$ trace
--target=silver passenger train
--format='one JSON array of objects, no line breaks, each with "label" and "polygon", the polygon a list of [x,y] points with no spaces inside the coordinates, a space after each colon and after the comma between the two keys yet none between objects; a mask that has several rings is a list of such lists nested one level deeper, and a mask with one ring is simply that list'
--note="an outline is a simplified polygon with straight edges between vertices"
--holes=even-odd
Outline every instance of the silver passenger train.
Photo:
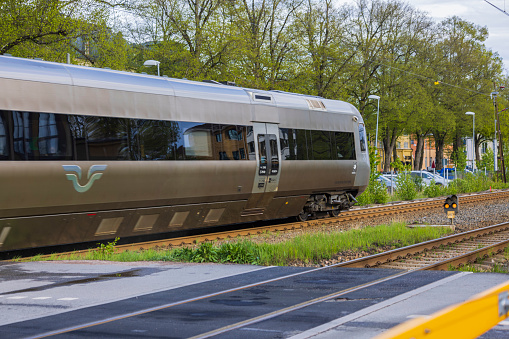
[{"label": "silver passenger train", "polygon": [[278,91],[264,91],[212,83],[199,82],[33,60],[4,56],[0,56],[0,252],[37,247],[105,240],[238,223],[297,216],[302,220],[321,214],[335,215],[353,205],[356,196],[367,187],[370,169],[365,130],[361,114],[351,105],[344,102]]}]

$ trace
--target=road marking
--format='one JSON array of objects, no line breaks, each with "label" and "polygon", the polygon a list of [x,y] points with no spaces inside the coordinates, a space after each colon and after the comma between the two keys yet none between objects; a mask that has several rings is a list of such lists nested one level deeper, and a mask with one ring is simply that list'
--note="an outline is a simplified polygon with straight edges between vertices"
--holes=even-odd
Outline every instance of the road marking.
[{"label": "road marking", "polygon": [[36,297],[31,299],[35,300],[41,300],[50,299],[53,297]]},{"label": "road marking", "polygon": [[424,317],[429,317],[429,315],[409,315],[406,317],[410,319]]},{"label": "road marking", "polygon": [[68,298],[60,298],[56,300],[63,301],[70,301],[80,299],[78,298],[66,297]]},{"label": "road marking", "polygon": [[303,332],[294,336],[290,337],[290,339],[303,339],[327,332],[327,331],[351,321],[355,320],[381,310],[385,308],[406,300],[412,297],[460,278],[468,274],[473,274],[470,272],[461,272],[423,286],[411,291],[402,294],[392,298],[350,314],[327,323]]},{"label": "road marking", "polygon": [[8,297],[7,299],[24,299],[28,297],[25,296],[16,296],[12,297]]}]

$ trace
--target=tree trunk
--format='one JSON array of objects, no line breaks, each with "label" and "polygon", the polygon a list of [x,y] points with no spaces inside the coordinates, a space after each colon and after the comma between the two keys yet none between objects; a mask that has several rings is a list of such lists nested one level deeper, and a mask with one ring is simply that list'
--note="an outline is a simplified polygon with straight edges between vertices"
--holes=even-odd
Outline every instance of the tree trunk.
[{"label": "tree trunk", "polygon": [[480,136],[476,135],[475,136],[474,147],[475,157],[476,161],[480,161],[480,157],[479,148],[481,141],[483,141]]},{"label": "tree trunk", "polygon": [[385,153],[383,171],[386,172],[390,172],[391,170],[391,159],[393,155],[393,150],[395,149],[396,141],[397,137],[396,130],[392,130],[392,136],[391,134],[387,128],[385,136],[382,140],[384,147],[384,155]]},{"label": "tree trunk", "polygon": [[436,163],[435,163],[437,171],[443,168],[444,150],[444,138],[437,138],[435,136],[436,161]]},{"label": "tree trunk", "polygon": [[414,162],[414,170],[419,170],[422,168],[423,162],[424,153],[425,139],[425,135],[422,135],[418,133],[416,133],[417,144],[416,147],[416,152]]}]

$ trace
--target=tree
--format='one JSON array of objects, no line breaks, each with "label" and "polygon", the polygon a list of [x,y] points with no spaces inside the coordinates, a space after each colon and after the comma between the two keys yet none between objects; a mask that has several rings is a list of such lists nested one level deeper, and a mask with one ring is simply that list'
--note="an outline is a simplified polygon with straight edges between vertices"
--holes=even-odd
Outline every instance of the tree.
[{"label": "tree", "polygon": [[101,67],[107,66],[112,68],[121,69],[128,69],[129,47],[121,33],[115,32],[107,26],[107,22],[109,14],[108,9],[116,4],[97,0],[34,0],[30,1],[10,0],[0,0],[0,54],[8,53],[18,57],[41,58],[45,60],[65,62],[67,52],[86,63]]},{"label": "tree", "polygon": [[298,13],[296,28],[296,37],[302,50],[302,55],[299,59],[298,63],[300,71],[300,91],[307,93],[329,98],[335,98],[346,95],[346,88],[353,70],[351,62],[357,51],[356,46],[352,43],[348,30],[348,18],[351,10],[345,6],[341,8],[334,7],[332,0],[320,1],[307,0],[306,9]]}]

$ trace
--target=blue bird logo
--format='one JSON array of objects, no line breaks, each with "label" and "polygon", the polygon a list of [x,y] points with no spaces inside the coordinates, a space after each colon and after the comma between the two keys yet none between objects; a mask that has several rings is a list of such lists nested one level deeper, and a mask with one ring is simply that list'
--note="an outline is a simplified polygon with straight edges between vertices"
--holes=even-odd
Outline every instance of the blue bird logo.
[{"label": "blue bird logo", "polygon": [[89,190],[92,186],[95,181],[102,177],[103,173],[95,173],[99,171],[104,171],[107,167],[107,165],[94,165],[90,167],[87,177],[88,181],[84,186],[80,185],[79,180],[81,180],[82,170],[80,166],[76,165],[62,165],[63,169],[68,172],[75,172],[72,174],[66,174],[67,180],[72,181],[74,189],[79,193],[83,193]]}]

